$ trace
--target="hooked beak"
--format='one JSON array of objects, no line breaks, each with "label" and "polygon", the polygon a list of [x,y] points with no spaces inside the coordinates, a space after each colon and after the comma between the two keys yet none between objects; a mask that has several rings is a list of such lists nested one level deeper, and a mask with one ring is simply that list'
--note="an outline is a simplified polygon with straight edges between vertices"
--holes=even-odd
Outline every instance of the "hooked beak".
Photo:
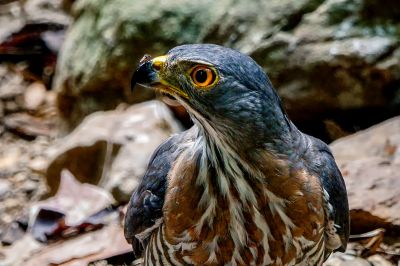
[{"label": "hooked beak", "polygon": [[165,64],[167,60],[167,56],[160,56],[153,59],[148,55],[145,55],[140,61],[139,66],[134,73],[131,80],[131,89],[133,90],[136,84],[146,87],[159,89],[163,92],[173,95],[178,95],[187,98],[187,94],[180,89],[170,84],[161,77],[161,72],[163,71]]},{"label": "hooked beak", "polygon": [[166,56],[162,56],[151,59],[151,56],[145,55],[140,61],[139,66],[134,73],[131,80],[131,89],[133,90],[134,86],[137,84],[147,87],[151,87],[160,83],[159,72],[164,65],[166,60]]}]

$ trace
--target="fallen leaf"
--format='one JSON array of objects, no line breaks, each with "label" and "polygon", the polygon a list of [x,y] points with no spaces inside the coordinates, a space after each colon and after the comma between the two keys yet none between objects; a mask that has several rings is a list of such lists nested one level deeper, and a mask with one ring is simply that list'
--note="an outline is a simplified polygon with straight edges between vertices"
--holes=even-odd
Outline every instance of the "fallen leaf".
[{"label": "fallen leaf", "polygon": [[115,209],[109,207],[114,201],[112,197],[108,192],[101,188],[93,185],[79,183],[69,171],[63,170],[61,174],[61,181],[59,189],[55,196],[43,201],[34,204],[31,208],[31,221],[29,230],[38,241],[46,241],[51,238],[56,238],[62,236],[70,236],[76,231],[86,231],[89,226],[93,229],[97,228],[105,224],[107,220],[105,216],[116,213]]},{"label": "fallen leaf", "polygon": [[113,223],[99,230],[80,235],[73,239],[52,244],[46,247],[32,256],[32,257],[28,260],[22,265],[28,266],[45,265],[74,266],[85,266],[94,261],[107,259],[114,256],[127,253],[132,253],[131,248],[124,238],[122,228],[119,224]]},{"label": "fallen leaf", "polygon": [[33,235],[35,239],[41,242],[46,242],[50,238],[54,238],[61,235],[62,231],[67,229],[65,222],[65,214],[56,210],[41,208],[38,213],[35,220],[33,225],[30,230],[30,233]]},{"label": "fallen leaf", "polygon": [[4,124],[7,130],[27,139],[32,139],[38,136],[53,136],[55,131],[55,125],[51,122],[30,115],[26,113],[14,113],[16,114],[9,115],[4,118]]},{"label": "fallen leaf", "polygon": [[385,232],[385,229],[381,228],[365,233],[356,235],[351,235],[349,240],[356,241],[360,244],[361,248],[361,250],[359,250],[360,254],[361,257],[365,257],[370,256],[377,253],[378,250],[383,241]]}]

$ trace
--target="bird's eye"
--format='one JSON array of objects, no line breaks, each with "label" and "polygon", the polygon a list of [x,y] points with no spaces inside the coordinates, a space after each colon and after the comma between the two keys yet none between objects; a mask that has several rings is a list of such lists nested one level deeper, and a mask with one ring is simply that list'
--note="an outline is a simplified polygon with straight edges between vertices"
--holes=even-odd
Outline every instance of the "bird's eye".
[{"label": "bird's eye", "polygon": [[191,73],[191,77],[195,85],[197,85],[199,87],[206,87],[214,83],[216,79],[216,75],[215,71],[207,67],[203,66],[198,66],[193,69]]}]

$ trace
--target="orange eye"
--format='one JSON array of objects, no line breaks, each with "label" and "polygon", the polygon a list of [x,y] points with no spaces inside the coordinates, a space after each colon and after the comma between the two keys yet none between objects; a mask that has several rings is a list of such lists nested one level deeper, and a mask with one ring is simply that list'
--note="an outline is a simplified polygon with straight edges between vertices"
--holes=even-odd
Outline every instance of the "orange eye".
[{"label": "orange eye", "polygon": [[196,85],[200,87],[206,87],[215,82],[216,76],[215,72],[211,69],[207,67],[203,66],[197,66],[199,67],[194,68],[191,74],[191,77],[192,79],[195,84]]}]

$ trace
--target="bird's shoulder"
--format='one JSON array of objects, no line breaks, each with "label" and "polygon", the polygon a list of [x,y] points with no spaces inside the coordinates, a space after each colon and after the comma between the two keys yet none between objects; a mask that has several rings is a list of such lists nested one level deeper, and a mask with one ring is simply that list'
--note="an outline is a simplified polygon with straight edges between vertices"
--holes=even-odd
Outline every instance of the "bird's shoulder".
[{"label": "bird's shoulder", "polygon": [[333,155],[328,145],[319,139],[303,134],[305,145],[305,151],[302,159],[305,161],[305,166],[310,173],[318,178],[322,188],[325,216],[325,226],[326,248],[331,251],[343,251],[346,249],[349,233],[349,211],[347,193],[344,180],[336,163]]},{"label": "bird's shoulder", "polygon": [[179,134],[173,135],[158,147],[154,152],[149,162],[148,167],[140,183],[133,193],[129,202],[125,218],[124,234],[127,240],[132,243],[135,253],[140,253],[143,249],[143,245],[145,245],[148,237],[152,231],[159,226],[162,221],[164,200],[166,191],[168,186],[168,174],[174,162],[181,152],[181,143],[191,138],[190,132],[186,131]]}]

